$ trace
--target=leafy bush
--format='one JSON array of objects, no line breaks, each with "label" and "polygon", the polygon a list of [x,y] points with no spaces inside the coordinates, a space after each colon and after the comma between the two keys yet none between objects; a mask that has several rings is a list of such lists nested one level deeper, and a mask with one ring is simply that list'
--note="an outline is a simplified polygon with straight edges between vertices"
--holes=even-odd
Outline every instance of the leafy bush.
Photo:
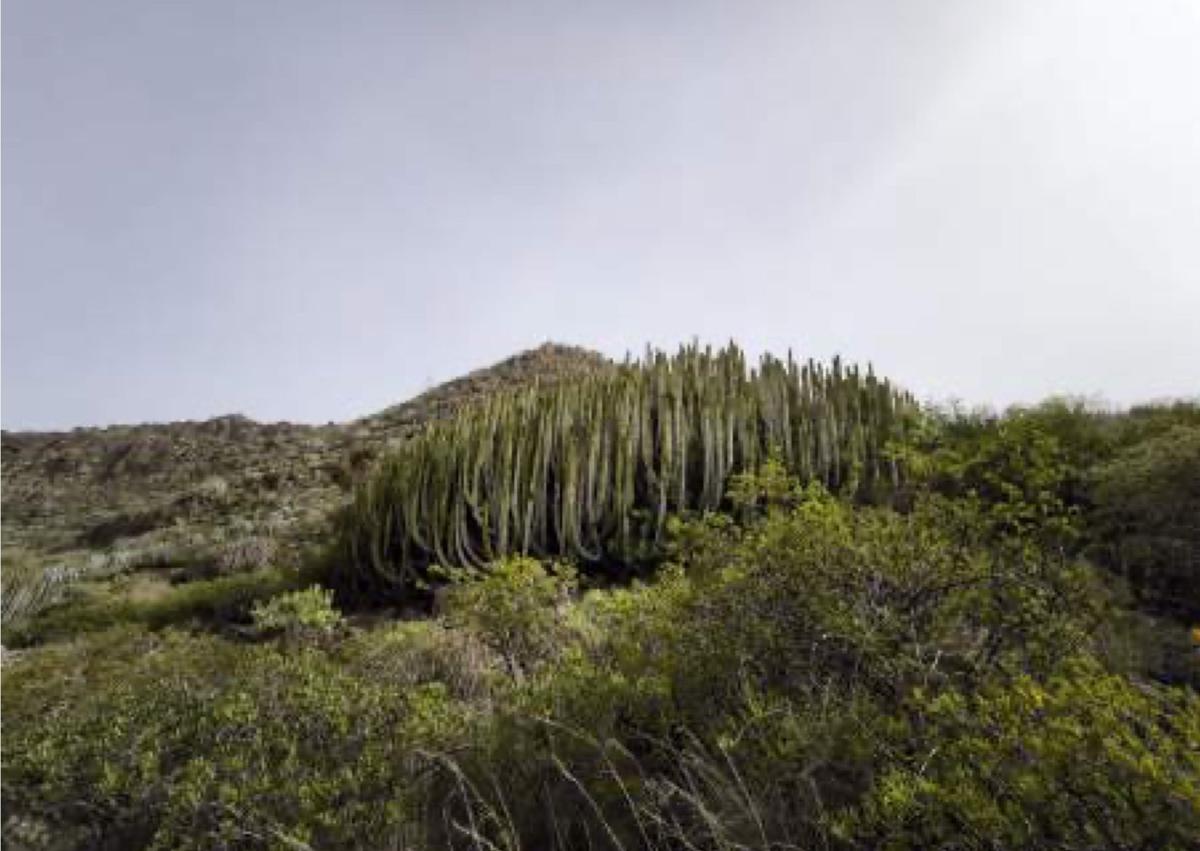
[{"label": "leafy bush", "polygon": [[520,677],[553,656],[565,639],[563,611],[577,587],[574,571],[567,566],[555,565],[549,571],[534,559],[517,557],[501,560],[484,572],[459,570],[450,574],[457,579],[450,589],[444,612],[449,622],[472,629],[501,658],[513,676]]},{"label": "leafy bush", "polygon": [[930,490],[953,499],[977,499],[996,535],[1034,536],[1059,545],[1072,542],[1077,529],[1074,522],[1077,506],[1074,501],[1080,489],[1080,469],[1072,465],[1069,449],[1060,442],[1045,415],[1018,409],[1003,417],[957,413],[932,416],[910,446],[904,448],[904,459],[914,472],[913,490]]},{"label": "leafy bush", "polygon": [[1084,567],[1035,547],[1000,545],[992,539],[990,518],[967,505],[936,499],[921,502],[911,514],[859,509],[811,490],[802,499],[741,529],[710,521],[683,524],[681,534],[688,542],[680,566],[662,572],[652,585],[588,594],[566,620],[575,638],[560,639],[560,652],[504,704],[520,711],[500,714],[485,747],[459,756],[456,766],[476,791],[459,802],[466,812],[501,814],[487,840],[525,847],[554,847],[573,831],[610,837],[612,846],[672,847],[677,842],[717,848],[819,847],[838,840],[851,847],[874,847],[839,827],[875,791],[880,768],[914,737],[913,701],[1019,677],[1051,677],[1088,647],[1105,601]]},{"label": "leafy bush", "polygon": [[860,843],[892,849],[995,848],[1115,849],[1119,848],[1190,849],[1200,840],[1200,731],[1200,696],[1185,691],[1136,686],[1085,661],[1070,665],[1045,682],[1025,676],[969,693],[953,690],[934,696],[917,695],[903,759],[883,772],[861,810],[861,820],[849,831]]},{"label": "leafy bush", "polygon": [[1093,472],[1092,494],[1096,507],[1092,520],[1097,554],[1105,564],[1126,578],[1146,606],[1200,622],[1200,426],[1176,426],[1154,437],[1133,445]]},{"label": "leafy bush", "polygon": [[405,846],[421,815],[419,792],[426,763],[421,750],[437,751],[467,738],[467,718],[436,684],[398,693],[351,674],[321,651],[301,646],[283,652],[272,645],[235,645],[216,638],[187,636],[167,631],[155,637],[139,636],[122,649],[122,662],[100,658],[82,667],[68,703],[59,691],[38,686],[46,668],[26,658],[5,672],[4,811],[45,823],[61,835],[78,837],[77,848],[376,848]]},{"label": "leafy bush", "polygon": [[1189,400],[1178,400],[1170,403],[1133,406],[1118,423],[1118,445],[1124,449],[1142,442],[1153,439],[1177,427],[1200,428],[1200,398]]},{"label": "leafy bush", "polygon": [[333,606],[333,592],[313,585],[308,589],[284,593],[266,601],[255,603],[251,612],[254,626],[261,634],[282,633],[293,636],[308,633],[329,633],[341,626],[343,622],[342,614]]},{"label": "leafy bush", "polygon": [[400,692],[419,686],[441,683],[451,696],[459,700],[485,703],[506,677],[506,669],[493,650],[472,631],[451,628],[439,621],[422,620],[382,625],[351,637],[336,649],[338,656],[349,669],[372,682],[393,688]]}]

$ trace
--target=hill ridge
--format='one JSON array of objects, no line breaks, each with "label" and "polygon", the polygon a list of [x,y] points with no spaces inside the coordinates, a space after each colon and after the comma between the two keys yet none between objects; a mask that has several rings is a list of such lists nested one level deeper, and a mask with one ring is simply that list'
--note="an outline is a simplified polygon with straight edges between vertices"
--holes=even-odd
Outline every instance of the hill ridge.
[{"label": "hill ridge", "polygon": [[404,440],[428,422],[450,416],[461,406],[505,390],[535,382],[556,381],[610,364],[601,353],[560,343],[545,343],[431,388],[413,398],[356,419],[323,425],[286,422],[260,422],[237,412],[200,420],[80,427],[67,431],[2,431],[2,545],[6,561],[14,554],[66,568],[188,564],[228,562],[228,552],[244,550],[246,540],[268,538],[272,544],[257,549],[267,558],[287,560],[322,533],[328,514],[345,500],[350,486],[388,446]]}]

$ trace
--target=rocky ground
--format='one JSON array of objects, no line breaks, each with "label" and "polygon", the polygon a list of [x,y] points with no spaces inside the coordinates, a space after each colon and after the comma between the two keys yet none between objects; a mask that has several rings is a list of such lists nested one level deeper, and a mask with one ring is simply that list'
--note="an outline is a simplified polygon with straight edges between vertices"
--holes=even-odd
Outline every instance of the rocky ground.
[{"label": "rocky ground", "polygon": [[172,568],[212,574],[246,570],[289,559],[324,533],[327,516],[343,501],[355,481],[391,443],[405,440],[424,424],[493,393],[535,382],[548,382],[610,365],[602,355],[576,347],[546,344],[437,387],[411,400],[350,422],[318,426],[291,423],[260,423],[236,414],[203,421],[88,428],[56,433],[4,432],[2,436],[2,516],[5,619],[18,618],[52,600],[59,589],[82,577],[100,577],[145,568]]}]

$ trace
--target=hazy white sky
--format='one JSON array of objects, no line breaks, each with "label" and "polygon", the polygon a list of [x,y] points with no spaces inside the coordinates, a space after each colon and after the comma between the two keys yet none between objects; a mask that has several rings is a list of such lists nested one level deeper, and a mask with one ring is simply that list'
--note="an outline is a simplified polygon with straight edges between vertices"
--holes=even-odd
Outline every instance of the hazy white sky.
[{"label": "hazy white sky", "polygon": [[581,3],[6,0],[3,21],[3,425],[18,428],[195,418],[237,411],[260,419],[335,420],[370,413],[442,380],[552,338],[614,353],[692,339],[869,361],[922,396],[1004,404],[1060,392],[1101,395],[1118,402],[1200,392],[1200,3],[1193,0],[827,0],[823,2],[605,2]]}]

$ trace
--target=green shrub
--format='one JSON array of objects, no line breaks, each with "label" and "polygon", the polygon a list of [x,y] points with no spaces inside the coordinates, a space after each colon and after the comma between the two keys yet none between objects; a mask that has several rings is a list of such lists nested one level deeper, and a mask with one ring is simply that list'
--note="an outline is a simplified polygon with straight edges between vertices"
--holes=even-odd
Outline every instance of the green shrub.
[{"label": "green shrub", "polygon": [[254,626],[261,634],[283,633],[292,636],[310,633],[331,633],[343,624],[342,614],[333,606],[333,592],[317,586],[312,586],[304,590],[288,592],[254,604],[251,612]]},{"label": "green shrub", "polygon": [[213,637],[167,632],[124,639],[120,661],[92,657],[53,689],[37,683],[47,674],[41,659],[23,658],[5,671],[4,812],[44,823],[57,835],[79,836],[79,848],[375,848],[408,846],[423,817],[421,787],[429,766],[424,753],[446,751],[451,743],[468,739],[468,718],[436,683],[400,693],[353,674],[323,652],[309,647],[235,644]]},{"label": "green shrub", "polygon": [[1075,519],[1082,469],[1072,463],[1072,454],[1057,436],[1053,418],[1046,413],[1017,409],[1002,417],[983,414],[952,413],[932,416],[906,449],[907,464],[922,475],[914,477],[914,485],[954,499],[977,499],[994,533],[1014,537],[1035,536],[1054,544],[1073,543],[1076,531]]},{"label": "green shrub", "polygon": [[1096,555],[1112,569],[1127,579],[1143,605],[1155,610],[1200,622],[1200,426],[1176,426],[1154,437],[1134,445],[1094,471],[1091,492],[1096,505],[1091,521]]},{"label": "green shrub", "polygon": [[504,678],[506,670],[494,651],[471,630],[449,628],[441,621],[421,620],[381,625],[351,637],[337,648],[337,653],[347,667],[368,680],[400,691],[431,684],[442,684],[455,699],[485,703]]},{"label": "green shrub", "polygon": [[280,570],[268,570],[173,586],[161,599],[135,600],[122,595],[119,584],[96,589],[76,589],[64,603],[46,610],[28,622],[6,631],[5,641],[19,647],[65,639],[123,624],[141,624],[154,629],[190,623],[212,626],[249,623],[254,603],[273,596],[294,586],[297,580],[293,573]]},{"label": "green shrub", "polygon": [[1135,848],[1185,851],[1200,840],[1200,699],[1192,692],[1135,685],[1086,661],[1068,666],[1045,683],[1029,677],[991,684],[976,692],[949,691],[934,696],[916,695],[911,727],[904,742],[906,757],[884,771],[847,832],[861,845],[891,849],[983,849],[1006,848],[1102,849]]},{"label": "green shrub", "polygon": [[529,558],[514,557],[500,560],[484,572],[458,571],[451,574],[457,580],[449,587],[444,614],[449,622],[472,630],[499,656],[513,676],[521,677],[554,656],[565,638],[564,610],[576,588],[576,578],[573,569],[563,565],[554,565],[548,571],[541,563]]},{"label": "green shrub", "polygon": [[1148,678],[1161,683],[1189,686],[1200,693],[1200,635],[1194,636],[1192,627],[1174,618],[1150,615],[1145,611],[1114,606],[1107,613],[1103,624],[1096,637],[1095,652],[1108,670],[1128,676]]},{"label": "green shrub", "polygon": [[[991,517],[968,504],[934,498],[923,500],[907,515],[884,509],[856,509],[831,497],[814,494],[790,511],[773,514],[740,535],[720,537],[724,552],[718,559],[710,549],[703,558],[723,565],[695,575],[694,599],[672,616],[688,626],[678,651],[681,665],[714,665],[752,675],[762,687],[792,689],[831,682],[868,689],[885,698],[902,694],[915,683],[977,676],[988,670],[1048,670],[1087,641],[1101,613],[1095,585],[1086,568],[1050,551],[994,543],[990,537]],[[710,705],[715,695],[740,685],[736,679],[715,691],[715,683],[700,684],[697,705]]]},{"label": "green shrub", "polygon": [[[836,820],[872,795],[880,768],[913,737],[909,705],[918,695],[954,692],[1025,676],[1050,677],[1090,644],[1106,602],[1088,570],[1050,551],[995,541],[991,518],[972,504],[926,498],[905,515],[882,509],[857,509],[820,491],[808,491],[742,528],[709,518],[681,524],[678,566],[665,570],[649,585],[588,594],[568,611],[555,655],[505,701],[485,746],[459,756],[457,765],[477,791],[476,811],[508,814],[488,840],[524,847],[552,847],[572,830],[609,837],[612,846],[736,848],[823,847],[833,842]],[[528,582],[543,581],[531,568]]]},{"label": "green shrub", "polygon": [[1132,407],[1119,421],[1117,429],[1117,441],[1119,446],[1127,448],[1142,442],[1153,439],[1177,427],[1200,428],[1200,397],[1190,400],[1178,400],[1166,403],[1139,405]]}]

